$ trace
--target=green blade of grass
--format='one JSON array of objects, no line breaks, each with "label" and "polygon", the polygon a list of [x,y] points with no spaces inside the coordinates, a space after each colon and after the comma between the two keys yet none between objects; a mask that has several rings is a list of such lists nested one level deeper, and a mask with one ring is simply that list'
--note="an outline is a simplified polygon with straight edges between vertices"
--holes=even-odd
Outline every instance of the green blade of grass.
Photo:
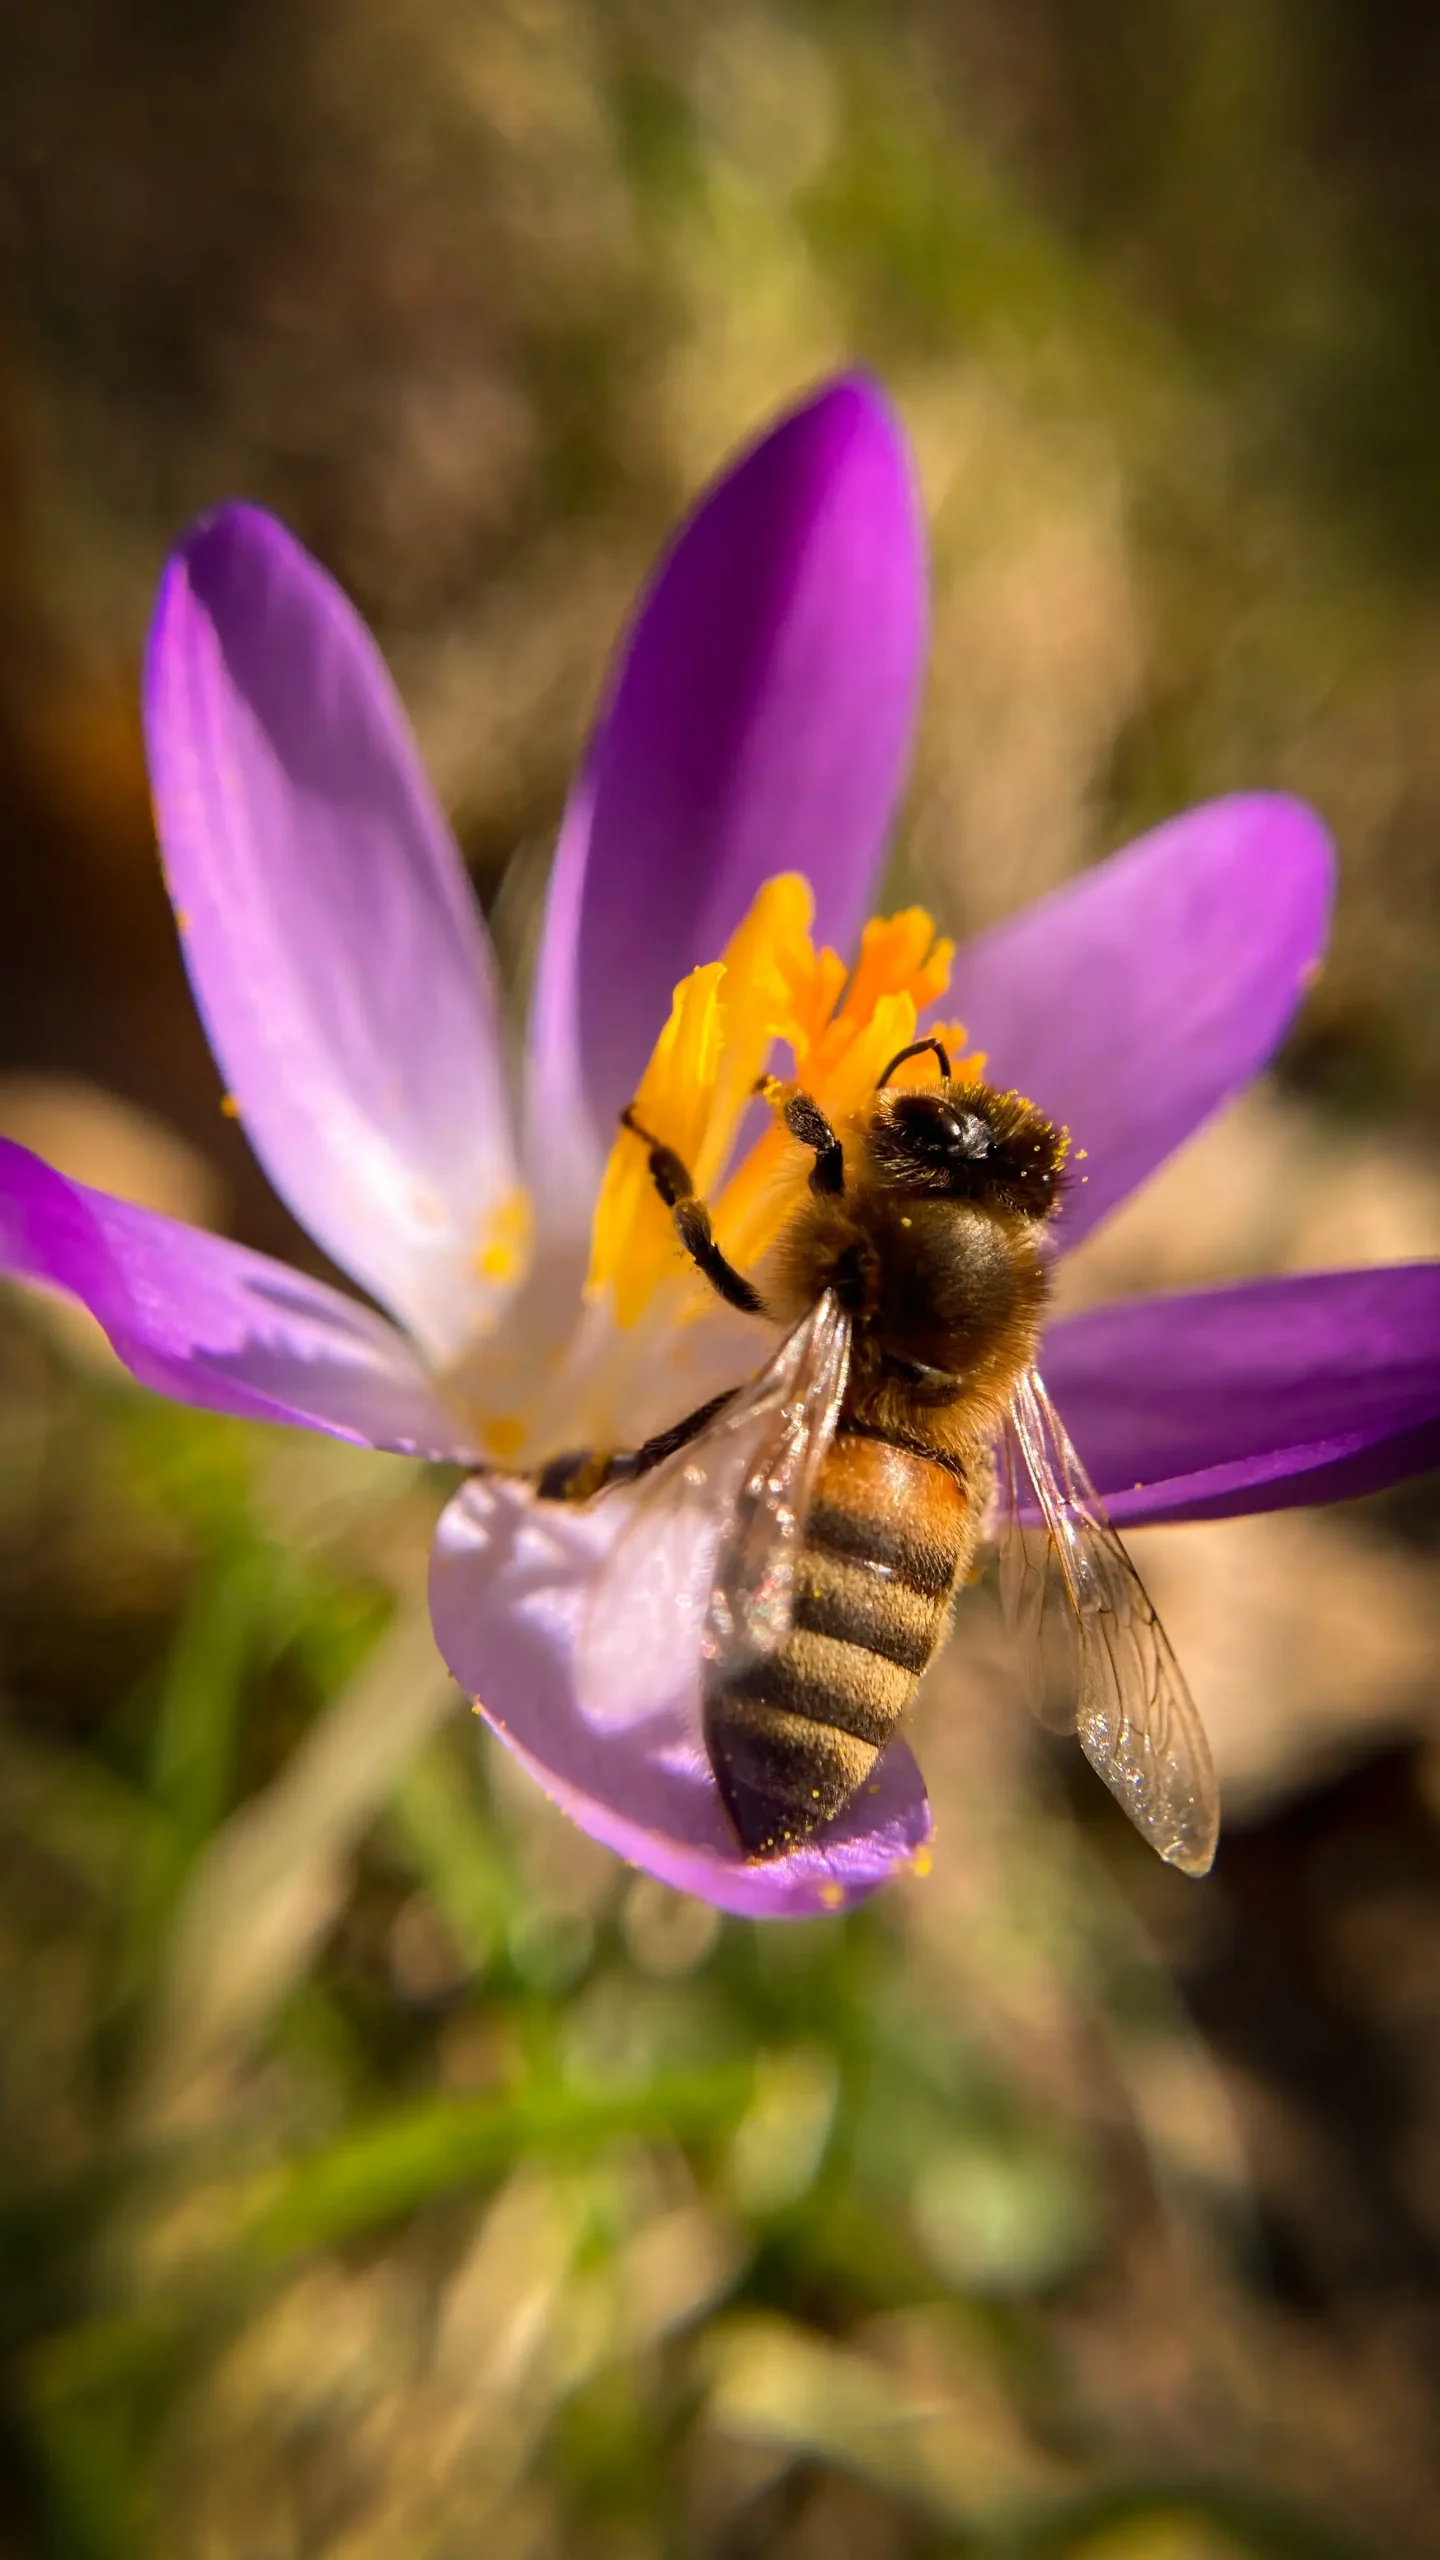
[{"label": "green blade of grass", "polygon": [[272,1642],[275,1605],[273,1560],[264,1553],[229,1558],[201,1578],[182,1617],[161,1678],[150,1757],[148,1796],[157,1818],[140,1843],[128,1897],[124,1977],[132,1988],[149,1974],[171,1912],[196,1856],[226,1814],[232,1784],[238,1728],[247,1679],[255,1662]]},{"label": "green blade of grass", "polygon": [[416,1759],[403,1778],[391,1807],[391,1819],[407,1858],[440,1909],[466,1962],[477,1970],[485,1964],[506,1931],[516,1909],[517,1893],[479,1803],[473,1737],[466,1767],[456,1766],[460,1756],[452,1737],[441,1737]]},{"label": "green blade of grass", "polygon": [[246,2243],[265,2255],[284,2255],[340,2240],[394,2219],[440,2194],[492,2176],[534,2151],[583,2159],[617,2139],[702,2139],[725,2133],[737,2123],[752,2094],[749,2069],[738,2067],[665,2077],[641,2087],[594,2093],[536,2085],[499,2098],[433,2099],[396,2109],[284,2170],[254,2207],[242,2234]]}]

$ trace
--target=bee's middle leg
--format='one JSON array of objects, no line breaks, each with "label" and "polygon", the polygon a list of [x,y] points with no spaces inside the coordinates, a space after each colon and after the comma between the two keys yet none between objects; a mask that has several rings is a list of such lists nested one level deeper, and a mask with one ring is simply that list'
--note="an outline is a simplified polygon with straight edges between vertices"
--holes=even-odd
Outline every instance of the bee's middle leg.
[{"label": "bee's middle leg", "polygon": [[750,1282],[737,1270],[714,1239],[708,1209],[696,1193],[690,1173],[677,1153],[652,1137],[635,1119],[631,1105],[620,1114],[622,1125],[648,1146],[650,1175],[664,1204],[671,1211],[677,1236],[694,1263],[722,1299],[746,1314],[764,1313],[763,1299]]}]

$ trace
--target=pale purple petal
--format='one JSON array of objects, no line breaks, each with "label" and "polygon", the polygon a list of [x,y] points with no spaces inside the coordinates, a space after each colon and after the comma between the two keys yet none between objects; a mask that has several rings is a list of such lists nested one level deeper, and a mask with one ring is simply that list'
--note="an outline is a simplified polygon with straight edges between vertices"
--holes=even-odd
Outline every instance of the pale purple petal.
[{"label": "pale purple petal", "polygon": [[581,1204],[666,1017],[673,987],[694,965],[716,958],[766,877],[799,869],[815,887],[817,936],[846,951],[869,910],[909,749],[923,660],[926,578],[923,534],[909,457],[900,429],[877,386],[856,376],[833,383],[779,423],[710,492],[670,549],[641,605],[567,813],[554,869],[533,1013],[531,1117],[542,1165],[572,1136]]},{"label": "pale purple petal", "polygon": [[497,1292],[478,1272],[489,1220],[516,1182],[489,951],[455,846],[425,778],[398,698],[369,634],[339,589],[276,520],[248,505],[226,505],[198,523],[166,569],[146,665],[146,726],[159,833],[187,965],[213,1050],[254,1147],[281,1196],[330,1256],[395,1313],[437,1360],[459,1350]]},{"label": "pale purple petal", "polygon": [[1274,1051],[1315,972],[1328,933],[1334,859],[1326,830],[1305,806],[1281,796],[1249,795],[1214,801],[1168,823],[961,950],[943,1011],[961,1017],[994,1083],[1024,1092],[1073,1133],[1072,1186],[1056,1227],[1061,1243],[1071,1247],[1256,1073]]},{"label": "pale purple petal", "polygon": [[259,1254],[69,1180],[14,1142],[0,1140],[0,1268],[12,1276],[64,1290],[91,1309],[129,1370],[147,1386],[193,1405],[249,1418],[302,1424],[343,1440],[435,1458],[472,1459],[475,1453],[459,1423],[438,1404],[407,1341],[381,1317],[338,1292]]},{"label": "pale purple petal", "polygon": [[1135,1522],[1225,1516],[1351,1496],[1440,1465],[1440,1263],[1272,1278],[1225,1289],[1121,1303],[1059,1322],[1046,1333],[1042,1355],[1044,1378],[1079,1452],[1116,1521]]},{"label": "pale purple petal", "polygon": [[431,1562],[431,1612],[439,1648],[462,1687],[554,1801],[583,1829],[661,1880],[729,1910],[758,1917],[805,1917],[859,1900],[923,1847],[931,1818],[918,1768],[904,1743],[893,1743],[876,1769],[876,1788],[807,1848],[775,1861],[747,1862],[728,1822],[700,1739],[699,1648],[677,1633],[662,1596],[634,1617],[629,1683],[606,1682],[586,1668],[587,1625],[602,1571],[611,1564],[628,1516],[623,1496],[586,1508],[540,1501],[517,1480],[491,1476],[467,1483],[442,1517]]}]

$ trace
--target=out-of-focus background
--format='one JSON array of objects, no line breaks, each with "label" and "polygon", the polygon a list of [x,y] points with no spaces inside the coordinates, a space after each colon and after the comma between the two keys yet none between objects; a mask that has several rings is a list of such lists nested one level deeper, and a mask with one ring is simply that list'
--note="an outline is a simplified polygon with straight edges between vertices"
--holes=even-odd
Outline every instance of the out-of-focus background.
[{"label": "out-of-focus background", "polygon": [[[1214,1881],[1198,1889],[1155,1865],[1087,1774],[1024,1730],[982,1594],[971,1601],[920,1720],[939,1821],[935,1866],[844,1923],[756,1931],[656,1889],[580,1839],[478,1739],[431,1653],[419,1595],[439,1474],[164,1407],[121,1381],[83,1324],[9,1293],[0,1318],[1,2553],[20,2560],[926,2560],[943,2552],[1153,2560],[1440,2550],[1440,1729],[1434,1492],[1136,1539],[1214,1733],[1231,1816]],[[1071,1286],[1092,1294],[1440,1249],[1440,472],[1439,19],[1400,0],[804,0],[7,1],[0,89],[0,1126],[91,1180],[307,1260],[220,1105],[158,884],[137,735],[137,652],[163,548],[191,513],[235,491],[276,506],[343,579],[382,635],[517,983],[566,776],[627,602],[668,524],[733,445],[821,371],[859,356],[885,374],[918,449],[935,536],[935,659],[897,877],[955,929],[989,920],[1188,800],[1240,785],[1299,789],[1329,816],[1345,856],[1335,953],[1278,1070],[1095,1242]]]}]

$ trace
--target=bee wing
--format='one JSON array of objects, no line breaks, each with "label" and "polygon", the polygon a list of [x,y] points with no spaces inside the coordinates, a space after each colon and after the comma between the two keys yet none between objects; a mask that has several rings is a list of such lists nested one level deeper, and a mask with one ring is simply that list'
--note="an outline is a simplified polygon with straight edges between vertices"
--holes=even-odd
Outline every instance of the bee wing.
[{"label": "bee wing", "polygon": [[1218,1832],[1220,1798],[1204,1730],[1157,1613],[1130,1558],[1112,1526],[1037,1372],[1030,1371],[1013,1393],[1005,1451],[1012,1517],[1018,1515],[1021,1464],[1032,1486],[1048,1532],[1043,1559],[1012,1536],[1002,1557],[1002,1595],[1009,1571],[1010,1616],[1023,1636],[1041,1635],[1062,1601],[1073,1631],[1077,1668],[1075,1722],[1084,1753],[1138,1828],[1165,1860],[1199,1876],[1212,1864]]},{"label": "bee wing", "polygon": [[1004,1620],[1014,1643],[1016,1665],[1029,1707],[1039,1722],[1053,1732],[1074,1735],[1080,1680],[1077,1628],[1055,1546],[1046,1527],[1023,1517],[1030,1478],[1014,1422],[1009,1420],[997,1446],[995,1508],[991,1532],[998,1550],[999,1596]]},{"label": "bee wing", "polygon": [[734,1428],[747,1445],[745,1458],[718,1553],[702,1639],[705,1656],[719,1677],[730,1676],[782,1646],[790,1630],[795,1568],[817,1479],[835,1431],[847,1381],[851,1338],[850,1320],[833,1291],[827,1291],[789,1336],[746,1400]]},{"label": "bee wing", "polygon": [[581,1677],[586,1693],[602,1711],[644,1712],[645,1663],[660,1690],[673,1688],[675,1663],[691,1646],[724,1678],[782,1645],[789,1630],[795,1566],[816,1479],[834,1431],[848,1373],[851,1324],[834,1293],[827,1291],[760,1370],[698,1434],[646,1474],[597,1498],[623,1515],[593,1591],[581,1635]]}]

